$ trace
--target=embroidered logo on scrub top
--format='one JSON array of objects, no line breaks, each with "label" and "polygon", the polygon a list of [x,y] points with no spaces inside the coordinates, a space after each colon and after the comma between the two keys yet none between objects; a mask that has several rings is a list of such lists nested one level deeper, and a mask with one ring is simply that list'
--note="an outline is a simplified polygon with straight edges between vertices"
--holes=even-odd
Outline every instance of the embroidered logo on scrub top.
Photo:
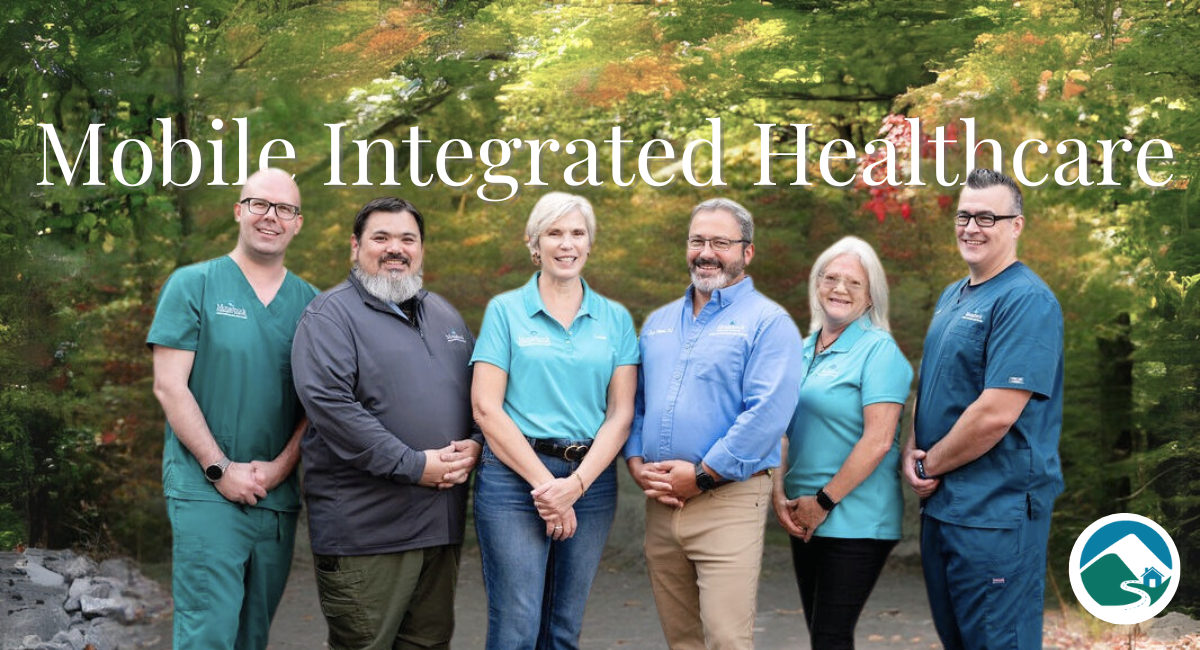
[{"label": "embroidered logo on scrub top", "polygon": [[718,325],[715,331],[708,336],[733,336],[746,337],[746,327],[731,320],[728,324]]},{"label": "embroidered logo on scrub top", "polygon": [[1025,381],[1025,377],[1014,376],[1010,376],[1007,381],[1011,384],[1018,385],[1024,385]]},{"label": "embroidered logo on scrub top", "polygon": [[981,313],[975,312],[967,312],[962,316],[962,320],[965,320],[977,323],[983,323],[983,317]]},{"label": "embroidered logo on scrub top", "polygon": [[534,330],[527,335],[519,336],[517,341],[519,347],[547,347],[551,345],[550,337],[544,335],[540,335],[538,331]]},{"label": "embroidered logo on scrub top", "polygon": [[455,329],[452,328],[445,333],[446,342],[456,343],[466,343],[465,337],[458,333]]},{"label": "embroidered logo on scrub top", "polygon": [[220,316],[224,316],[247,320],[248,318],[246,309],[237,307],[231,302],[227,301],[226,303],[217,303],[215,311],[216,315]]}]

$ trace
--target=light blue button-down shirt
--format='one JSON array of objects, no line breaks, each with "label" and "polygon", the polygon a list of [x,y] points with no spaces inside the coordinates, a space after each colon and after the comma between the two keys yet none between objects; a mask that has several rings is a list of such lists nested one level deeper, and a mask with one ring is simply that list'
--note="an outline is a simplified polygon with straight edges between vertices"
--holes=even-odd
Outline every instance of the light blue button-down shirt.
[{"label": "light blue button-down shirt", "polygon": [[717,291],[694,319],[691,287],[682,298],[655,311],[644,323],[639,341],[642,358],[634,421],[625,450],[626,458],[641,457],[647,462],[678,459],[698,464],[702,460],[724,479],[743,480],[762,470],[779,465],[780,443],[796,407],[802,372],[802,340],[793,321],[784,309],[757,292],[749,276],[734,285]]}]

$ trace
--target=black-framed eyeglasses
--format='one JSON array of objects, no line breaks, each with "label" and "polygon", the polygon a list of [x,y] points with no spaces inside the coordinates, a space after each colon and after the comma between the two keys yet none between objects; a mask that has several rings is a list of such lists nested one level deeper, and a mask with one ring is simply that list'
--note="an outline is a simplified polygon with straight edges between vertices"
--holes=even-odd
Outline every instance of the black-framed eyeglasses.
[{"label": "black-framed eyeglasses", "polygon": [[1022,215],[1017,214],[1013,215],[997,215],[987,212],[982,212],[977,214],[973,214],[966,212],[958,212],[955,216],[955,222],[957,226],[966,226],[973,217],[980,228],[988,228],[994,226],[996,222],[1000,220],[1013,219]]},{"label": "black-framed eyeglasses", "polygon": [[245,198],[239,202],[247,206],[252,215],[265,215],[274,207],[277,216],[281,219],[288,221],[294,220],[302,212],[299,206],[286,203],[276,203],[257,198]]},{"label": "black-framed eyeglasses", "polygon": [[692,250],[702,250],[707,242],[715,252],[724,252],[730,250],[733,244],[738,243],[748,244],[751,240],[741,239],[734,240],[721,237],[706,238],[698,237],[689,237],[687,241],[688,248]]}]

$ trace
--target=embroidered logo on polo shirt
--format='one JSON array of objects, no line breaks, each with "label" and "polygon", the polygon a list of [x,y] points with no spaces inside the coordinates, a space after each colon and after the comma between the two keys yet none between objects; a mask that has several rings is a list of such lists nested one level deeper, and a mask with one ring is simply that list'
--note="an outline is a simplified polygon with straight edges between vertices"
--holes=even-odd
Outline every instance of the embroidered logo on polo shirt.
[{"label": "embroidered logo on polo shirt", "polygon": [[599,340],[608,340],[608,339],[607,335],[603,334],[596,334],[595,336],[594,334],[594,339]]},{"label": "embroidered logo on polo shirt", "polygon": [[518,337],[517,342],[519,347],[547,347],[551,345],[550,337],[540,334],[535,330],[526,335]]},{"label": "embroidered logo on polo shirt", "polygon": [[466,343],[465,337],[458,333],[455,329],[451,328],[445,334],[446,341],[453,343],[455,342],[460,343]]},{"label": "embroidered logo on polo shirt", "polygon": [[728,324],[718,325],[715,331],[709,335],[712,336],[735,336],[746,337],[746,326],[737,324],[736,321],[731,320]]},{"label": "embroidered logo on polo shirt", "polygon": [[967,312],[962,316],[962,320],[965,320],[977,323],[983,323],[983,317],[981,313],[975,312]]},{"label": "embroidered logo on polo shirt", "polygon": [[236,318],[244,320],[248,319],[247,313],[246,309],[236,307],[230,300],[225,303],[217,303],[215,310],[216,315]]}]

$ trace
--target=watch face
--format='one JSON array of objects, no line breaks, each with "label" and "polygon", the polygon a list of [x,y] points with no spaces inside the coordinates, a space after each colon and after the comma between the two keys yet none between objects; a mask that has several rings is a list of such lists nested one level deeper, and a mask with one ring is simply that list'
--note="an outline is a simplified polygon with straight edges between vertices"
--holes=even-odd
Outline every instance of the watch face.
[{"label": "watch face", "polygon": [[205,470],[205,475],[209,480],[214,482],[218,481],[223,477],[224,469],[218,464],[209,465]]},{"label": "watch face", "polygon": [[711,475],[701,470],[697,472],[696,479],[697,487],[702,491],[707,491],[713,489],[715,486],[715,481]]}]

